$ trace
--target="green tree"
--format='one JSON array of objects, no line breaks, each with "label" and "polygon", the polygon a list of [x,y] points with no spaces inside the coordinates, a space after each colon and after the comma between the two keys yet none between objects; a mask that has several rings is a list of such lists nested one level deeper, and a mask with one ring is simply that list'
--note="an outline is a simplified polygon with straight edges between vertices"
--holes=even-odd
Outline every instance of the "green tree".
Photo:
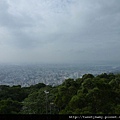
[{"label": "green tree", "polygon": [[93,89],[95,86],[94,81],[90,78],[86,78],[82,84],[82,88],[91,89]]},{"label": "green tree", "polygon": [[89,78],[93,79],[95,77],[91,74],[84,74],[82,77],[82,79],[86,79]]},{"label": "green tree", "polygon": [[1,100],[0,103],[0,114],[18,114],[20,111],[22,107],[22,104],[21,103],[17,101],[13,101],[13,100],[9,98],[5,100]]}]

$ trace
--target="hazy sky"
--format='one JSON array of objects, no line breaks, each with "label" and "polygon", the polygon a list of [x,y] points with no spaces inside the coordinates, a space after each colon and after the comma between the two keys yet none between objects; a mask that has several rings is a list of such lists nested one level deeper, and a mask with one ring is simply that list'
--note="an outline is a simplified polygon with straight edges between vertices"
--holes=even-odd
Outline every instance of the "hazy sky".
[{"label": "hazy sky", "polygon": [[105,61],[111,61],[116,62],[120,61],[120,0],[0,0],[0,63],[7,62],[12,63],[16,62],[21,63],[27,62],[38,63],[36,62],[45,63],[75,63]]}]

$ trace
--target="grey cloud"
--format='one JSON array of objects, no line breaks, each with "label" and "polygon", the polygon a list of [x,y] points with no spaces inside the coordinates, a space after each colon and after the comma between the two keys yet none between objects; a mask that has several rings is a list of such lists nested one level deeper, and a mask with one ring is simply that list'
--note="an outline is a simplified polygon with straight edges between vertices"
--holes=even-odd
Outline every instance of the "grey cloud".
[{"label": "grey cloud", "polygon": [[[29,61],[27,58],[31,59],[31,61],[36,61],[57,62],[65,62],[69,61],[74,62],[88,60],[97,60],[95,61],[102,60],[111,60],[113,61],[120,60],[120,55],[115,54],[120,52],[119,48],[120,44],[119,40],[120,34],[120,3],[119,1],[111,0],[63,0],[65,1],[59,0],[35,0],[34,2],[31,0],[23,0],[19,1],[19,5],[15,0],[7,2],[5,0],[1,0],[0,3],[0,38],[1,38],[0,42],[7,46],[3,47],[1,43],[1,51],[7,51],[6,48],[9,49],[12,56],[6,57],[3,57],[9,60],[12,57],[17,60],[17,53],[21,53],[20,61]],[[6,32],[8,35],[5,37]],[[4,38],[4,41],[1,39]],[[21,58],[24,57],[24,60]],[[19,52],[12,52],[17,51]]]}]

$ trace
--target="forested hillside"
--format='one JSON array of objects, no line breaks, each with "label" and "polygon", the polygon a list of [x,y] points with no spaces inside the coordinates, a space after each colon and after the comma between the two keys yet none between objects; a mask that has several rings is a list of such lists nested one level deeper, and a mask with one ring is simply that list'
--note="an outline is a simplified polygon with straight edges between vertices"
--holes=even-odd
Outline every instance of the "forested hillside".
[{"label": "forested hillside", "polygon": [[0,85],[0,114],[120,114],[120,74],[108,74],[104,73],[97,76],[93,76],[92,74],[86,74],[81,78],[75,79],[77,80],[71,79],[66,79],[61,85],[52,87],[53,86],[46,85],[42,83],[37,84],[29,87],[21,87],[20,85],[11,87],[6,85]]}]

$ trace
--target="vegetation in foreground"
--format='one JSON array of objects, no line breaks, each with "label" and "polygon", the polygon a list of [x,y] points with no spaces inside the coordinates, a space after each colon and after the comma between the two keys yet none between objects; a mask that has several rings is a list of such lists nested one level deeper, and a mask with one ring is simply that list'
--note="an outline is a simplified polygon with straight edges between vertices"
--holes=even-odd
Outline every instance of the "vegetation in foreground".
[{"label": "vegetation in foreground", "polygon": [[21,87],[20,85],[11,87],[6,85],[0,85],[0,114],[120,114],[120,74],[112,74],[114,73],[108,74],[104,73],[97,76],[93,76],[92,74],[86,74],[81,78],[75,79],[77,80],[71,79],[66,79],[61,85],[53,87],[45,84],[41,83],[27,87]]}]

